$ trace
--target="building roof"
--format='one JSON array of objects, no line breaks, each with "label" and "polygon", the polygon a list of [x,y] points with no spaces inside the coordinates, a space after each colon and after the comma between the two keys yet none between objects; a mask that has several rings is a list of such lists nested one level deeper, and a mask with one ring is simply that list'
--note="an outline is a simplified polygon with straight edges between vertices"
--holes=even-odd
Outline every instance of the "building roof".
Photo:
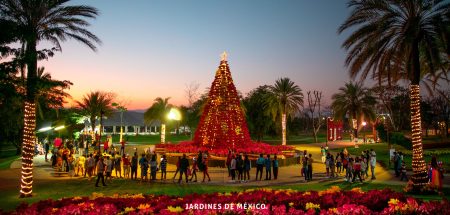
[{"label": "building roof", "polygon": [[[159,126],[160,122],[157,120],[152,121],[150,124],[145,124],[144,119],[144,113],[135,111],[125,111],[124,113],[123,111],[122,121],[122,125],[125,126]],[[103,119],[103,126],[120,126],[121,124],[121,116],[120,118],[121,113],[117,111],[118,112],[114,112],[112,116]]]}]

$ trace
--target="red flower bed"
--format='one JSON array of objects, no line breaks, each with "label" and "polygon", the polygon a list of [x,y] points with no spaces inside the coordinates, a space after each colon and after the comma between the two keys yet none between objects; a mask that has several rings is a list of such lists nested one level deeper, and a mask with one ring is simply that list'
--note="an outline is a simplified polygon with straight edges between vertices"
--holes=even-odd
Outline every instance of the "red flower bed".
[{"label": "red flower bed", "polygon": [[[207,150],[210,154],[220,156],[225,156],[229,153],[227,148],[210,148],[196,145],[193,141],[185,141],[178,144],[157,144],[155,148],[164,148],[166,152],[173,153],[196,153],[200,150],[203,151]],[[287,151],[293,151],[295,147],[289,146],[282,146],[280,145],[274,146],[264,143],[251,142],[246,144],[241,148],[235,148],[234,151],[238,153],[253,154],[276,154],[280,155]]]},{"label": "red flower bed", "polygon": [[162,195],[117,195],[106,197],[95,193],[90,197],[82,197],[66,198],[59,200],[45,200],[29,205],[23,204],[10,214],[129,214],[245,214],[450,214],[450,205],[449,201],[433,202],[424,202],[390,190],[373,190],[363,193],[359,188],[351,191],[340,191],[338,187],[333,187],[325,191],[298,192],[290,190],[272,190],[268,189],[250,190],[243,192],[203,194],[193,194],[182,197]]}]

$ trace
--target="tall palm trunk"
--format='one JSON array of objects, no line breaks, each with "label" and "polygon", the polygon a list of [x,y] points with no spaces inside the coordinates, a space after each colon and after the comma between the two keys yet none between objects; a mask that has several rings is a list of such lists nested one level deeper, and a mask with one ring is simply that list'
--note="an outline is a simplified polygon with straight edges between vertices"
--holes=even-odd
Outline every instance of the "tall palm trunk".
[{"label": "tall palm trunk", "polygon": [[411,115],[412,147],[413,151],[412,158],[412,163],[413,173],[412,180],[414,184],[415,189],[419,190],[428,183],[426,165],[423,156],[422,134],[421,121],[420,94],[420,72],[419,53],[418,42],[415,42],[411,53],[411,57],[412,63],[411,68],[413,72],[412,82],[410,88],[410,105]]},{"label": "tall palm trunk", "polygon": [[423,157],[422,134],[421,124],[420,105],[420,89],[419,85],[412,84],[410,87],[411,107],[411,118],[412,140],[412,147],[413,151],[412,158],[412,162],[413,174],[412,179],[415,187],[419,188],[423,186],[428,182],[427,177],[427,172],[425,162]]},{"label": "tall palm trunk", "polygon": [[[354,138],[357,139],[358,139],[358,125],[359,127],[357,117],[357,115],[355,111],[352,115],[353,119],[352,120],[352,126],[354,126]],[[353,125],[353,121],[356,120],[356,125],[357,126]]]},{"label": "tall palm trunk", "polygon": [[[36,40],[31,39],[30,41],[27,41],[27,45],[25,59],[27,63],[27,73],[26,96],[24,107],[24,128],[22,146],[22,162],[21,181],[20,196],[21,198],[28,197],[32,197],[33,173],[33,160],[35,139],[36,121],[36,108],[35,104],[37,69],[37,63]],[[32,36],[29,38],[37,38]]]},{"label": "tall palm trunk", "polygon": [[286,145],[286,113],[282,113],[282,119],[281,123],[282,129],[282,145]]},{"label": "tall palm trunk", "polygon": [[161,125],[161,129],[160,133],[161,137],[161,143],[165,143],[165,131],[166,133],[165,129],[166,131],[165,127],[166,128],[165,124],[162,123]]}]

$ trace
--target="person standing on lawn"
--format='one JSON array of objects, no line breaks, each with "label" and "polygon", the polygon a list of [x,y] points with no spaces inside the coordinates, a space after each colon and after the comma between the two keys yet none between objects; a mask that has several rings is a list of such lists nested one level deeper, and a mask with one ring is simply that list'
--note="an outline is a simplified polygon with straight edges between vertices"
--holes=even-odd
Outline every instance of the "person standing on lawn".
[{"label": "person standing on lawn", "polygon": [[167,160],[166,155],[162,155],[161,161],[160,162],[161,176],[161,180],[166,180],[167,170]]},{"label": "person standing on lawn", "polygon": [[238,154],[240,155],[237,155],[236,164],[236,169],[238,174],[237,175],[237,180],[242,182],[243,180],[243,162],[244,164],[243,160],[242,155]]},{"label": "person standing on lawn", "polygon": [[195,175],[195,179],[194,182],[197,182],[197,175],[196,173],[198,169],[198,165],[196,157],[193,157],[193,162],[191,172],[191,179],[190,177],[189,181],[193,181],[192,180],[194,177]]},{"label": "person standing on lawn", "polygon": [[173,181],[175,181],[175,179],[180,170],[180,167],[181,157],[178,157],[178,160],[176,164],[176,169],[175,173],[173,177]]},{"label": "person standing on lawn", "polygon": [[307,160],[307,164],[308,164],[307,168],[308,172],[308,180],[311,181],[312,179],[312,173],[313,171],[312,167],[313,161],[312,154],[309,154],[309,158]]},{"label": "person standing on lawn", "polygon": [[237,158],[236,160],[235,155],[233,155],[231,160],[230,167],[231,179],[234,183],[236,179],[236,172]]},{"label": "person standing on lawn", "polygon": [[131,166],[130,158],[128,154],[125,154],[122,158],[123,167],[124,173],[124,178],[130,178],[130,164]]},{"label": "person standing on lawn", "polygon": [[226,163],[227,168],[228,172],[228,177],[231,177],[231,171],[230,169],[232,157],[233,155],[231,150],[228,150],[228,153]]},{"label": "person standing on lawn", "polygon": [[276,180],[278,176],[278,171],[279,163],[277,157],[277,155],[274,155],[274,159],[272,160],[273,164],[272,163],[273,169],[274,180]]},{"label": "person standing on lawn", "polygon": [[114,161],[114,164],[115,174],[118,179],[119,177],[122,178],[121,171],[121,164],[122,158],[120,154],[118,153],[120,152],[116,152],[114,157],[112,157],[113,161]]},{"label": "person standing on lawn", "polygon": [[272,160],[271,162],[270,156],[268,153],[267,155],[264,163],[266,168],[266,179],[264,180],[271,180],[271,166]]},{"label": "person standing on lawn", "polygon": [[44,150],[45,158],[45,162],[48,162],[48,160],[47,156],[50,148],[50,144],[49,143],[48,138],[45,138],[43,142],[44,144]]},{"label": "person standing on lawn", "polygon": [[205,182],[205,176],[209,177],[208,178],[208,181],[211,181],[210,176],[208,170],[208,163],[209,161],[207,157],[205,158],[203,158],[203,169],[204,167],[203,172],[203,181],[201,182]]},{"label": "person standing on lawn", "polygon": [[154,154],[151,156],[150,165],[151,179],[152,181],[156,180],[157,168],[158,170],[158,164],[156,160],[156,154]]},{"label": "person standing on lawn", "polygon": [[147,181],[148,162],[147,158],[146,158],[145,154],[142,154],[142,156],[140,160],[139,159],[139,163],[141,170],[141,182],[143,181]]},{"label": "person standing on lawn", "polygon": [[134,154],[132,158],[131,159],[131,180],[133,180],[133,177],[135,181],[137,178],[137,173],[138,163],[138,159],[137,152],[134,152]]},{"label": "person standing on lawn", "polygon": [[401,172],[401,176],[400,180],[403,181],[404,178],[407,182],[408,180],[407,175],[406,164],[403,160],[402,163],[400,170]]},{"label": "person standing on lawn", "polygon": [[106,168],[106,181],[108,181],[108,178],[110,183],[112,182],[112,170],[114,165],[111,159],[110,160],[110,156],[106,156],[106,162],[105,160]]},{"label": "person standing on lawn", "polygon": [[188,178],[187,173],[189,166],[189,162],[187,158],[186,159],[186,154],[183,154],[183,156],[180,160],[179,168],[180,176],[178,182],[179,183],[181,184],[182,178],[184,173],[185,176],[185,180],[187,184],[188,182]]},{"label": "person standing on lawn", "polygon": [[260,154],[260,155],[256,162],[257,171],[256,172],[256,179],[254,180],[258,180],[258,174],[260,174],[259,180],[263,179],[262,178],[263,170],[263,168],[265,160],[263,157],[263,154]]},{"label": "person standing on lawn", "polygon": [[375,174],[376,158],[376,152],[372,149],[370,149],[370,164],[372,177],[371,178],[372,180],[376,179]]},{"label": "person standing on lawn", "polygon": [[306,153],[306,149],[304,153],[304,154],[301,159],[302,165],[302,174],[305,178],[305,181],[308,181],[309,180],[308,175],[308,165],[307,161],[308,159],[308,155]]},{"label": "person standing on lawn", "polygon": [[329,153],[329,162],[330,174],[330,178],[332,178],[337,177],[335,173],[335,163],[334,156]]},{"label": "person standing on lawn", "polygon": [[248,181],[250,180],[250,176],[251,162],[248,157],[248,155],[245,155],[244,164],[244,181]]},{"label": "person standing on lawn", "polygon": [[123,140],[119,143],[121,144],[120,153],[122,156],[125,155],[125,144],[126,144],[125,140]]},{"label": "person standing on lawn", "polygon": [[356,156],[355,161],[353,165],[354,174],[353,175],[352,183],[355,182],[356,177],[358,177],[360,181],[360,182],[364,182],[363,181],[361,177],[361,166],[360,159],[361,158],[357,157]]},{"label": "person standing on lawn", "polygon": [[105,165],[103,157],[100,157],[99,160],[96,165],[97,171],[97,178],[95,186],[98,187],[99,187],[98,184],[101,178],[103,186],[108,186],[105,183],[104,173],[105,171]]}]

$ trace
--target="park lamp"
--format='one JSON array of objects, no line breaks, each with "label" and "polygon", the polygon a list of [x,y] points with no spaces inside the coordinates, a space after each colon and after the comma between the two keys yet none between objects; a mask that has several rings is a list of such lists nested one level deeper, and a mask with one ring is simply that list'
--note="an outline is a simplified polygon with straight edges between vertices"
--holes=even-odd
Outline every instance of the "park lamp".
[{"label": "park lamp", "polygon": [[66,128],[65,127],[63,124],[62,126],[58,126],[53,129],[56,131]]},{"label": "park lamp", "polygon": [[180,111],[176,108],[171,108],[171,109],[168,115],[168,118],[172,120],[180,121],[181,119],[181,115]]},{"label": "park lamp", "polygon": [[363,121],[362,124],[363,127],[367,125],[367,122]]},{"label": "park lamp", "polygon": [[52,127],[48,126],[49,127],[44,127],[39,129],[38,132],[43,132],[48,131],[52,129]]}]

